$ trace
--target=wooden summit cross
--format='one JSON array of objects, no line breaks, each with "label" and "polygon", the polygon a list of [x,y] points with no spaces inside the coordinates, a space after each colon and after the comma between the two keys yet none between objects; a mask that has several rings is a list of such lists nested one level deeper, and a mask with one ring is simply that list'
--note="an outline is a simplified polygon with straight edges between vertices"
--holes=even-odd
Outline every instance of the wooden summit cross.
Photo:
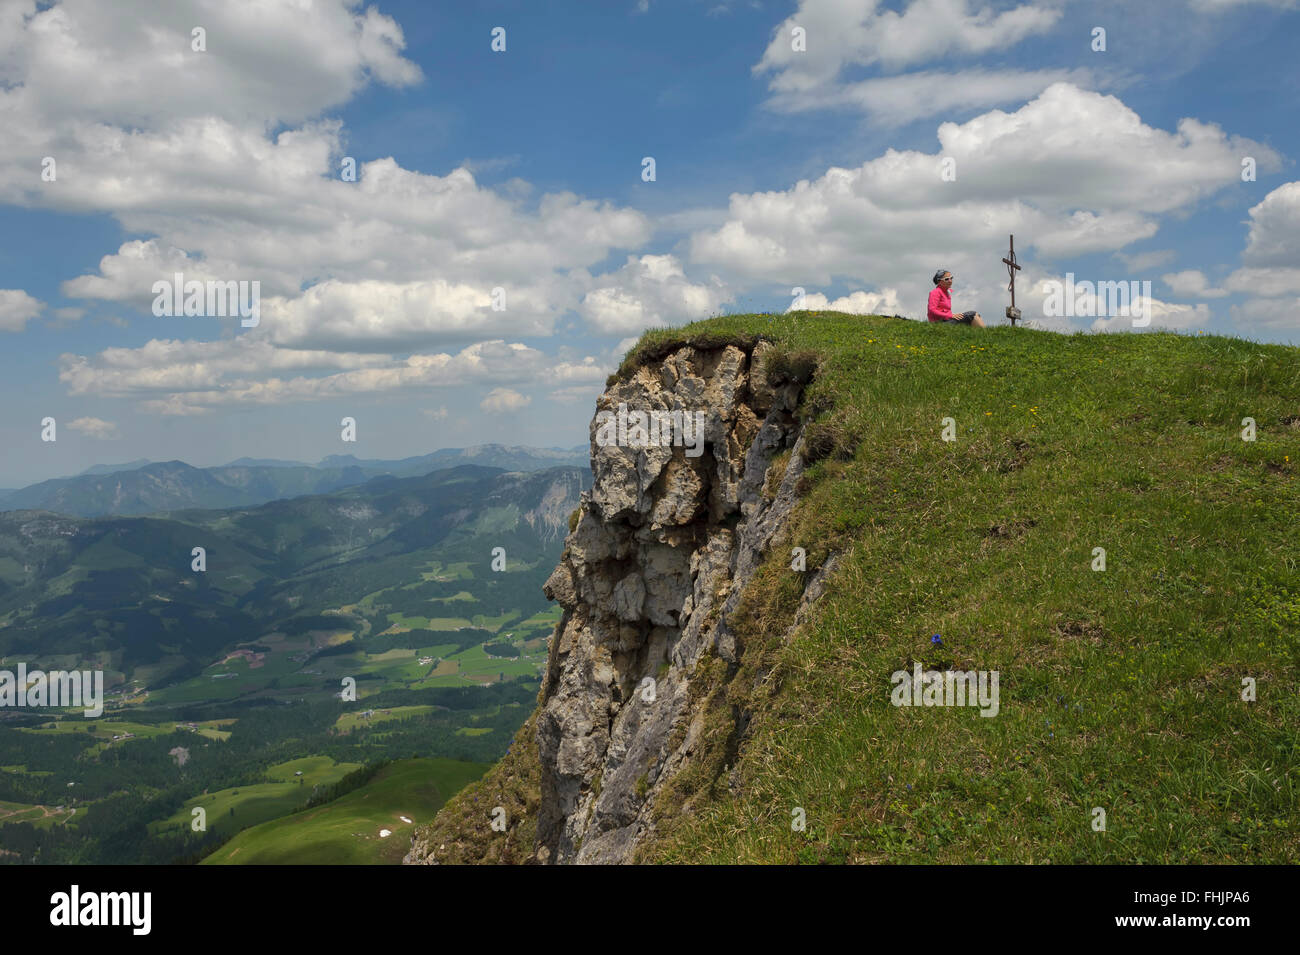
[{"label": "wooden summit cross", "polygon": [[1006,315],[1010,320],[1013,327],[1021,316],[1021,312],[1015,305],[1015,296],[1014,287],[1015,273],[1022,268],[1017,264],[1014,249],[1014,234],[1009,236],[1009,256],[1001,260],[1007,267],[1010,278],[1009,289],[1011,296],[1011,304],[1006,310]]}]

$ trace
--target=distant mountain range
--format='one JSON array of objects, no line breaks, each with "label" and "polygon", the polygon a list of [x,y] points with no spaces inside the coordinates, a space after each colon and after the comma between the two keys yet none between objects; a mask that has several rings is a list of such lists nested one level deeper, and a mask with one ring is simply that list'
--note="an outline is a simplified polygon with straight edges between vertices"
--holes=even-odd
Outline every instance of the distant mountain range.
[{"label": "distant mountain range", "polygon": [[180,510],[252,507],[276,500],[311,494],[328,493],[362,484],[377,477],[416,477],[467,464],[527,473],[554,467],[589,467],[589,452],[586,445],[568,449],[520,447],[492,444],[466,448],[443,449],[424,455],[396,460],[360,459],[352,455],[330,455],[315,465],[274,459],[241,458],[225,466],[197,468],[181,461],[153,462],[143,459],[119,465],[96,465],[76,476],[43,481],[18,490],[0,491],[0,511],[43,510],[80,517],[131,516],[166,513]]},{"label": "distant mountain range", "polygon": [[[551,572],[581,492],[591,486],[590,468],[560,467],[523,473],[465,464],[412,478],[380,477],[361,486],[243,509],[177,511],[165,517],[74,518],[46,512],[0,512],[0,656],[71,666],[89,660],[124,676],[143,675],[155,683],[196,675],[221,649],[274,632],[297,634],[320,628],[361,628],[370,635],[393,625],[395,614],[434,615],[475,604],[475,612],[498,615],[513,608],[528,616],[546,608],[541,584]],[[491,566],[497,546],[508,553],[509,573],[494,573]],[[195,573],[192,552],[197,545],[206,549],[206,568]],[[338,608],[350,608],[344,621]]]},{"label": "distant mountain range", "polygon": [[105,464],[98,464],[84,470],[80,475],[100,475],[123,471],[136,470],[152,463],[149,459],[141,459],[117,465]]}]

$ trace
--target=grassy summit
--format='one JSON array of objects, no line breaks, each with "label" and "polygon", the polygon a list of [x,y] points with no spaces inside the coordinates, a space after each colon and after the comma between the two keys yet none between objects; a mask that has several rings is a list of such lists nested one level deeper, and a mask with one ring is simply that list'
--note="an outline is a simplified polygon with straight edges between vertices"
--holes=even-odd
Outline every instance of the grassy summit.
[{"label": "grassy summit", "polygon": [[[693,707],[704,712],[707,730],[653,809],[658,835],[638,856],[644,862],[972,862],[1135,863],[1300,861],[1296,728],[1300,728],[1300,349],[1215,337],[1150,334],[1068,336],[1007,327],[982,330],[828,312],[728,316],[646,335],[623,362],[622,374],[687,342],[709,348],[762,336],[777,344],[774,375],[804,379],[817,367],[803,405],[811,464],[786,537],[777,539],[731,622],[743,647],[739,673],[707,656],[692,680]],[[503,763],[449,802],[429,831],[447,861],[521,861],[529,856],[537,801],[537,753],[530,720]],[[922,668],[999,671],[1000,713],[986,718],[974,707],[895,707],[891,673]],[[841,555],[830,587],[787,641],[807,578],[832,554]],[[518,835],[492,837],[483,806],[506,805],[522,820]],[[807,573],[791,570],[793,547],[807,549]],[[1256,680],[1256,701],[1242,701],[1244,677]],[[785,462],[777,458],[765,493],[772,494]],[[1256,441],[1241,439],[1246,417],[1257,422]],[[1095,807],[1106,811],[1106,831],[1093,831]],[[1106,570],[1094,570],[1095,548],[1105,548]],[[791,828],[801,808],[807,831]],[[753,717],[738,735],[737,713]],[[957,440],[942,440],[947,417]]]},{"label": "grassy summit", "polygon": [[[822,457],[810,470],[791,536],[772,552],[739,617],[746,642],[742,676],[723,692],[720,660],[700,699],[717,714],[712,750],[656,809],[665,834],[645,861],[1057,862],[1300,862],[1298,751],[1300,634],[1300,349],[1215,337],[1152,334],[1071,336],[1002,327],[984,330],[824,312],[783,315],[732,316],[645,336],[624,365],[635,365],[671,342],[763,335],[778,343],[797,368],[801,352],[815,353],[820,366],[806,399],[808,444]],[[929,669],[1000,670],[1001,713],[988,719],[972,708],[891,706],[890,674],[919,660]],[[788,645],[780,641],[802,588],[789,554],[806,547],[810,574],[828,553],[844,552],[832,586]],[[720,738],[732,705],[756,714],[739,756]],[[1257,701],[1242,701],[1243,677],[1257,680]],[[1094,806],[1106,810],[1106,832],[1092,830]],[[941,440],[944,417],[955,419],[956,442]],[[807,832],[791,831],[795,808],[806,811]],[[1241,439],[1246,416],[1258,424],[1254,443]],[[1092,570],[1097,546],[1106,550],[1106,570]]]}]

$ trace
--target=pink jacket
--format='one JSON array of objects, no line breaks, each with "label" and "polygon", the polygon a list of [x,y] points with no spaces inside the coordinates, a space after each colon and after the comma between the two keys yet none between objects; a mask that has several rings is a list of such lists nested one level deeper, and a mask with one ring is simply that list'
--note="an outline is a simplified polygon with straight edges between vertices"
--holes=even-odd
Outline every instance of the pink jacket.
[{"label": "pink jacket", "polygon": [[950,321],[955,319],[951,311],[951,300],[949,292],[941,287],[936,286],[929,294],[927,314],[929,322]]}]

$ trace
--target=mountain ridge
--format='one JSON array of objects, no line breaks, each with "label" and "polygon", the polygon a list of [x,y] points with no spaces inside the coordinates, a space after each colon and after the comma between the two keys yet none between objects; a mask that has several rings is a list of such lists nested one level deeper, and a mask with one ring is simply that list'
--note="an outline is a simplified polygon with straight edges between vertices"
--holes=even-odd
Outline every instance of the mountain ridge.
[{"label": "mountain ridge", "polygon": [[440,449],[429,454],[396,460],[358,459],[351,455],[330,455],[315,466],[288,462],[255,464],[244,458],[228,465],[200,468],[179,460],[148,462],[138,467],[97,465],[76,476],[47,480],[0,495],[0,511],[45,510],[81,517],[140,516],[193,508],[216,509],[254,506],[274,500],[307,494],[328,493],[384,476],[411,477],[470,463],[509,470],[532,471],[558,466],[587,466],[586,451],[491,444],[468,448]]}]

